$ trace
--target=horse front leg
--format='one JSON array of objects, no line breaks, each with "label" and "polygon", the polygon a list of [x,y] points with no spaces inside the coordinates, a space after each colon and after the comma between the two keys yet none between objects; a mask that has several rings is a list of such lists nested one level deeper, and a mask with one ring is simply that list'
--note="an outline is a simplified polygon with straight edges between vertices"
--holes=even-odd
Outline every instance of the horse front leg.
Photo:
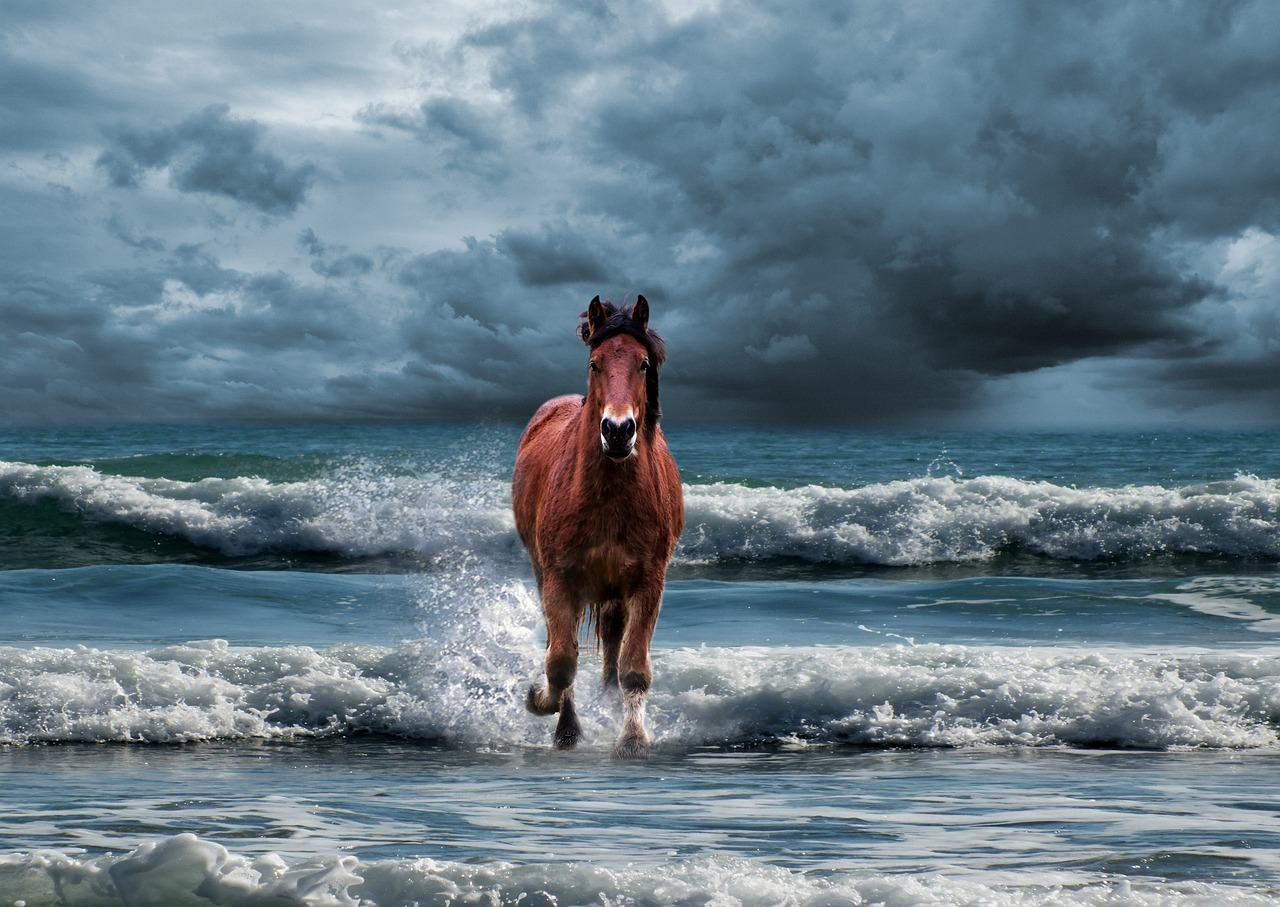
[{"label": "horse front leg", "polygon": [[547,632],[547,648],[544,679],[531,685],[526,702],[527,709],[534,714],[547,715],[560,712],[553,740],[556,749],[568,749],[573,747],[581,737],[581,731],[573,701],[573,687],[578,661],[578,628],[582,607],[559,581],[546,577],[542,591],[543,607]]},{"label": "horse front leg", "polygon": [[623,727],[615,747],[614,756],[625,759],[647,758],[650,750],[650,741],[645,726],[645,706],[652,679],[649,650],[660,607],[663,583],[660,579],[656,584],[629,598],[626,604],[625,624],[618,659],[618,682],[623,698]]}]

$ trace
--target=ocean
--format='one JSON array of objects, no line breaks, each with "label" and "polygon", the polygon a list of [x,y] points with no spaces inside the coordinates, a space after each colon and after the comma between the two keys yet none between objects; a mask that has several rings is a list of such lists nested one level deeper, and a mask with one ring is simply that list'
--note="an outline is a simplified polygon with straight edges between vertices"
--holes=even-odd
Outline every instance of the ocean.
[{"label": "ocean", "polygon": [[685,482],[686,520],[654,642],[650,760],[620,763],[610,757],[621,714],[615,697],[596,690],[599,653],[586,653],[577,695],[586,740],[572,753],[551,750],[552,719],[526,714],[523,694],[539,672],[543,639],[530,567],[513,528],[508,487],[520,425],[239,425],[6,431],[0,447],[0,907],[51,905],[835,905],[1267,905],[1280,898],[1280,432],[1008,433],[861,432],[704,428],[668,419],[664,425]]}]

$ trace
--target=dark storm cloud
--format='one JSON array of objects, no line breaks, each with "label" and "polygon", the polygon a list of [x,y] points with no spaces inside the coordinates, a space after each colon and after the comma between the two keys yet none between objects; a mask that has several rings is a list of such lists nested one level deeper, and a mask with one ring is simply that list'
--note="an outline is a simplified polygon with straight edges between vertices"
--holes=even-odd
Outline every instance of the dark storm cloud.
[{"label": "dark storm cloud", "polygon": [[232,118],[227,104],[208,106],[174,127],[149,130],[122,130],[116,134],[112,143],[98,158],[98,165],[105,170],[114,185],[121,187],[137,186],[145,171],[168,167],[174,187],[184,192],[201,192],[222,195],[270,214],[291,214],[303,202],[316,174],[314,165],[307,163],[292,167],[277,156],[258,147],[265,128],[254,122]]},{"label": "dark storm cloud", "polygon": [[90,302],[64,282],[6,274],[0,282],[0,341],[7,352],[0,366],[0,382],[6,414],[15,422],[33,422],[89,419],[96,421],[100,413],[118,413],[123,394],[144,389],[151,379],[149,347],[114,329],[102,308]]},{"label": "dark storm cloud", "polygon": [[[616,75],[574,120],[576,134],[597,160],[614,161],[626,177],[578,199],[626,232],[697,233],[719,256],[713,268],[665,267],[677,303],[707,313],[681,332],[700,355],[687,377],[704,389],[749,364],[738,393],[755,402],[807,401],[797,411],[818,417],[874,415],[878,405],[853,392],[833,400],[820,389],[832,379],[893,398],[887,409],[953,406],[982,383],[965,377],[1017,374],[1091,357],[1201,354],[1195,306],[1226,295],[1209,277],[1191,273],[1169,246],[1171,236],[1221,237],[1254,226],[1275,230],[1280,194],[1280,66],[1273,51],[1278,13],[1264,4],[1170,7],[1151,18],[1134,6],[982,4],[927,16],[897,6],[872,4],[837,13],[820,4],[754,5],[731,17],[696,16],[667,28],[554,8],[473,34],[469,41],[492,52],[493,85],[510,93],[515,109],[542,119],[571,114],[577,69]],[[610,48],[606,59],[584,61],[582,43]],[[766,301],[781,288],[789,295],[785,306]],[[596,41],[573,43],[585,24]]]},{"label": "dark storm cloud", "polygon": [[[22,35],[0,43],[0,125],[14,161],[1,176],[0,339],[13,354],[0,369],[0,402],[32,418],[524,415],[543,397],[580,389],[583,349],[572,330],[588,299],[646,295],[672,353],[663,374],[666,418],[959,423],[991,402],[1093,379],[1103,397],[1158,414],[1264,411],[1280,393],[1277,254],[1280,250],[1280,8],[1267,2],[854,4],[746,2],[724,7],[541,1],[359,18],[320,2],[304,28],[272,8],[245,5],[240,16],[181,11],[172,25],[140,10],[121,18],[22,7]],[[60,63],[46,35],[71,39]]]},{"label": "dark storm cloud", "polygon": [[565,226],[555,228],[545,227],[539,232],[512,229],[506,230],[497,237],[497,248],[514,260],[517,273],[521,281],[528,287],[542,287],[573,283],[608,283],[617,278],[602,259],[602,253],[591,246],[588,240]]}]

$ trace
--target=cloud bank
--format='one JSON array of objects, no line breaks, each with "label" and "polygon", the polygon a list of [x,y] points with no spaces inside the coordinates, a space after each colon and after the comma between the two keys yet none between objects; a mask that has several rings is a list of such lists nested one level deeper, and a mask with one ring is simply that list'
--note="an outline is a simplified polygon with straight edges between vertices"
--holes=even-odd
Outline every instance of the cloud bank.
[{"label": "cloud bank", "polygon": [[205,418],[525,418],[545,396],[580,388],[583,356],[572,329],[587,299],[645,293],[672,352],[663,378],[667,418],[862,424],[1280,423],[1280,119],[1280,9],[1260,1],[1210,4],[959,4],[864,3],[835,12],[823,3],[462,5],[430,10],[379,2],[369,14],[320,3],[302,26],[279,10],[157,13],[149,2],[76,13],[21,5],[0,47],[0,143],[9,161],[0,182],[0,343],[0,403],[11,422],[60,422]]}]

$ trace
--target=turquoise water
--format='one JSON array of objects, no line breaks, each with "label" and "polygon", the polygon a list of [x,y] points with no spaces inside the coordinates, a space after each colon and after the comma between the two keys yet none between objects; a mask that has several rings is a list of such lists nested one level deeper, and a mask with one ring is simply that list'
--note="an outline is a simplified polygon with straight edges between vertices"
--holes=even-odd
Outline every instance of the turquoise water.
[{"label": "turquoise water", "polygon": [[0,442],[0,903],[51,904],[910,904],[1271,904],[1280,896],[1280,796],[1273,793],[1280,749],[1280,435],[1264,433],[1062,435],[793,432],[666,426],[685,484],[687,520],[654,642],[653,758],[635,765],[610,759],[619,704],[589,683],[579,693],[586,742],[571,754],[550,750],[551,723],[523,711],[524,690],[540,669],[541,629],[529,568],[510,519],[508,482],[519,426],[160,427],[8,433]]}]

